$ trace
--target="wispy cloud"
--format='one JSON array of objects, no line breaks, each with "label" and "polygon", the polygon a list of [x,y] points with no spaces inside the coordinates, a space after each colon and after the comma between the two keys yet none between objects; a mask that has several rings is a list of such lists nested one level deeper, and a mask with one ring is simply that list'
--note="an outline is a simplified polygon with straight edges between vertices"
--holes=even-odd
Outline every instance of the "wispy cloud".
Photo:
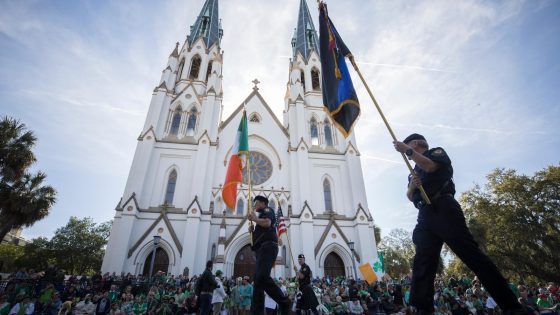
[{"label": "wispy cloud", "polygon": [[[412,132],[424,133],[434,145],[443,146],[453,157],[458,187],[466,188],[496,166],[514,167],[524,171],[533,171],[548,163],[557,162],[557,149],[560,145],[560,109],[557,85],[559,64],[556,53],[560,47],[560,30],[553,12],[558,12],[560,5],[557,1],[521,1],[491,2],[478,0],[414,2],[398,1],[330,1],[331,17],[352,52],[397,136],[402,138]],[[67,0],[60,3],[33,1],[3,1],[0,15],[0,112],[19,117],[39,134],[39,168],[45,170],[60,189],[60,199],[51,216],[26,233],[34,235],[48,234],[71,214],[92,213],[99,222],[111,218],[114,206],[120,197],[151,96],[176,41],[183,42],[205,0],[156,2],[143,1],[85,2]],[[224,51],[224,120],[252,91],[252,79],[259,78],[261,93],[274,112],[281,118],[291,50],[290,44],[297,17],[298,1],[231,0],[219,2],[224,34],[221,47]],[[362,106],[362,114],[355,130],[363,166],[369,205],[375,220],[386,232],[395,227],[412,228],[417,213],[406,200],[403,189],[408,171],[392,146],[390,136],[357,77],[352,74]],[[315,2],[308,0],[311,11],[315,12]]]}]

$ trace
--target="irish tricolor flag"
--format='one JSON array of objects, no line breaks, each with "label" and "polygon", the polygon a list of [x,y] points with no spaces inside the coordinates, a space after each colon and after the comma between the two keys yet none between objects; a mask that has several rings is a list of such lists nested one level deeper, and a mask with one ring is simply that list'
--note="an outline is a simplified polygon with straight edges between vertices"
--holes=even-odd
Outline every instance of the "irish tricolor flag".
[{"label": "irish tricolor flag", "polygon": [[385,273],[383,253],[379,252],[378,251],[378,255],[375,260],[366,263],[358,267],[363,277],[370,285],[374,282],[382,279]]},{"label": "irish tricolor flag", "polygon": [[249,154],[247,120],[246,112],[243,110],[243,115],[237,131],[235,142],[232,149],[227,171],[222,191],[222,197],[228,208],[235,209],[237,190],[237,185],[242,182],[242,178],[243,159],[247,159]]}]

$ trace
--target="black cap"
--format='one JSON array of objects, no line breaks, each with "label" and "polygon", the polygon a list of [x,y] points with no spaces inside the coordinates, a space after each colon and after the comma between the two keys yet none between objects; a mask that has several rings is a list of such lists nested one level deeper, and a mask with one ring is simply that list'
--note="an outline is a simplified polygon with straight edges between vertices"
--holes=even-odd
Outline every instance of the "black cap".
[{"label": "black cap", "polygon": [[305,260],[305,256],[303,254],[299,254],[298,257],[299,258],[304,258]]},{"label": "black cap", "polygon": [[410,135],[403,140],[403,143],[407,144],[409,142],[415,140],[422,140],[426,141],[425,137],[419,134],[415,133],[414,133]]},{"label": "black cap", "polygon": [[261,201],[265,203],[267,206],[269,202],[268,198],[267,198],[263,196],[259,195],[255,197],[254,200],[255,201]]}]

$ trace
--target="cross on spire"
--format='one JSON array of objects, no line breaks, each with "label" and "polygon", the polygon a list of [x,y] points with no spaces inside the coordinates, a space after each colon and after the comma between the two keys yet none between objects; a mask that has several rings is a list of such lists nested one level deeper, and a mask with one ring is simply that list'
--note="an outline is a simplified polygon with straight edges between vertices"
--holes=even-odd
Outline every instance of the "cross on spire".
[{"label": "cross on spire", "polygon": [[255,78],[252,82],[253,84],[254,82],[255,87],[254,85],[253,90],[258,91],[259,89],[257,85],[262,82],[258,81],[259,80]]}]

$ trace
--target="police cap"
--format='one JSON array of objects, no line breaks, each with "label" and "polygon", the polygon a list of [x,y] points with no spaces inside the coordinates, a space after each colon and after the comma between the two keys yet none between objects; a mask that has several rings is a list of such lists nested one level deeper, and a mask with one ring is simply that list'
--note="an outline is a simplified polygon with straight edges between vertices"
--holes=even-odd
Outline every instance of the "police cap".
[{"label": "police cap", "polygon": [[263,196],[259,195],[254,198],[254,201],[261,201],[265,203],[265,205],[268,205],[269,201],[268,198],[267,198]]},{"label": "police cap", "polygon": [[305,256],[303,254],[299,254],[298,257],[299,258],[304,258],[305,260]]},{"label": "police cap", "polygon": [[409,142],[415,140],[422,140],[426,141],[426,140],[424,136],[416,133],[414,133],[410,135],[403,140],[403,143],[407,144]]}]

